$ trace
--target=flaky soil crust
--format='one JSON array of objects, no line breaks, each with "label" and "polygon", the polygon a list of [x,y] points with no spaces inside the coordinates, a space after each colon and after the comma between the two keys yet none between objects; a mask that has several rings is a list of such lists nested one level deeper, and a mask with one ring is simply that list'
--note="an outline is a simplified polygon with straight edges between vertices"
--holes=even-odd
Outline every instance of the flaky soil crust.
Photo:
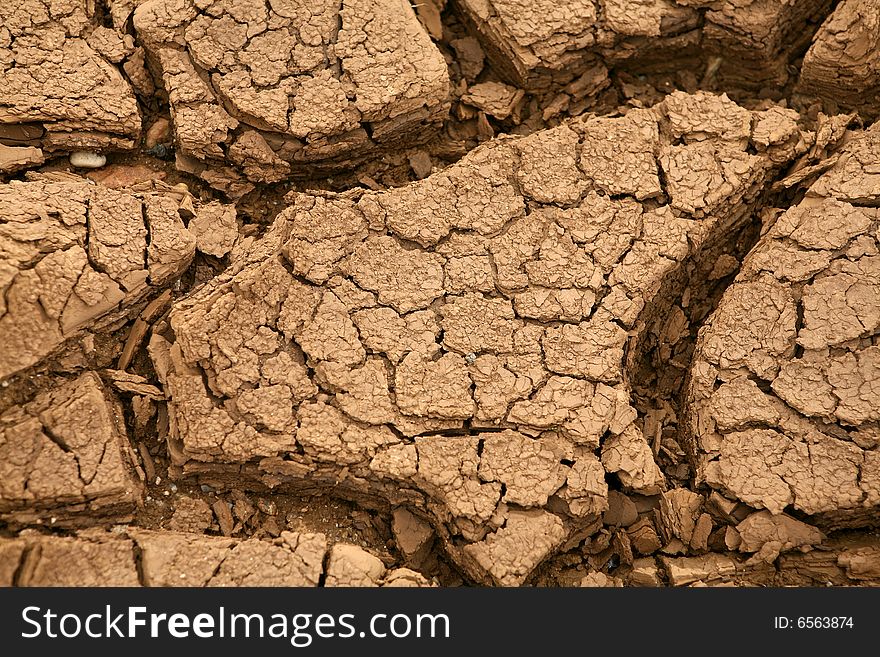
[{"label": "flaky soil crust", "polygon": [[[54,3],[51,17],[40,3],[23,0],[0,30],[0,74],[15,92],[0,108],[0,171],[20,179],[0,186],[0,322],[10,339],[0,346],[0,524],[0,585],[457,585],[871,585],[880,581],[877,523],[875,342],[876,166],[851,116],[826,117],[808,102],[871,114],[876,48],[871,0],[842,1],[799,62],[829,3],[746,1],[734,10],[705,2],[588,3],[533,11],[532,29],[522,30],[512,1],[407,4],[389,0],[328,2],[306,19],[285,3],[205,7],[168,0]],[[112,165],[81,178],[62,173],[59,156],[80,148],[109,153]],[[59,99],[29,77],[53,68],[57,42],[82,72],[52,73]],[[777,296],[793,299],[793,312],[774,324],[761,315]],[[743,105],[712,95],[665,94],[675,87],[726,89]],[[295,57],[276,62],[272,43],[295,40]],[[532,136],[474,145],[506,131]],[[792,100],[802,113],[758,97]],[[590,107],[611,117],[576,117]],[[51,159],[40,173],[15,174]],[[730,356],[731,342],[750,354]]]}]

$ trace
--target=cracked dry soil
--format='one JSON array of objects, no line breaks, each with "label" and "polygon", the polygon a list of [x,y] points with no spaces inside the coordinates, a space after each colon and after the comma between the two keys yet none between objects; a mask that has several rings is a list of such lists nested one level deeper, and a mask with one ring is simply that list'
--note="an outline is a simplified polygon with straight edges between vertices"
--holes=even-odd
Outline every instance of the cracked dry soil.
[{"label": "cracked dry soil", "polygon": [[538,586],[877,585],[880,581],[880,156],[880,4],[875,0],[582,0],[562,4],[544,0],[111,0],[12,0],[0,28],[0,585],[287,586]]}]

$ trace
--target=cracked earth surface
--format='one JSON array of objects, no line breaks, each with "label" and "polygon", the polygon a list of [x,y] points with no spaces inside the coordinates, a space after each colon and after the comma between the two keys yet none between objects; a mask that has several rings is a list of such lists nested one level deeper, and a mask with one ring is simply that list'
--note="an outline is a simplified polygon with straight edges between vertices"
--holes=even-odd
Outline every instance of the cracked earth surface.
[{"label": "cracked earth surface", "polygon": [[403,1],[16,0],[0,21],[0,429],[0,581],[3,585],[290,586],[873,584],[880,582],[880,213],[880,134],[874,120],[880,60],[877,1],[663,0],[551,3],[504,0],[434,0],[412,7]]}]

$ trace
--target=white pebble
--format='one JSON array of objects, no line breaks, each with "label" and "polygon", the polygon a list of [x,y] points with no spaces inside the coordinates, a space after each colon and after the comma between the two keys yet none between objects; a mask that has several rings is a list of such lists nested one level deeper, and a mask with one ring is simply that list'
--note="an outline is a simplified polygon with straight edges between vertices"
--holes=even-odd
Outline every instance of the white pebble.
[{"label": "white pebble", "polygon": [[70,154],[69,159],[71,165],[78,168],[99,168],[105,165],[107,160],[106,156],[101,154],[87,151],[75,151]]}]

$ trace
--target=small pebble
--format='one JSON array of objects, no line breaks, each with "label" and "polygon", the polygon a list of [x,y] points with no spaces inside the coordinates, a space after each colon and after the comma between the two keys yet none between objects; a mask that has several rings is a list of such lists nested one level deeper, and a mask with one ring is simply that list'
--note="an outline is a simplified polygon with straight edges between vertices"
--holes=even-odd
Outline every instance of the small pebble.
[{"label": "small pebble", "polygon": [[169,487],[172,493],[173,492],[177,492],[178,488],[176,485],[177,484],[172,483]]},{"label": "small pebble", "polygon": [[152,148],[158,145],[169,141],[171,137],[171,128],[170,121],[165,118],[159,118],[150,126],[145,135],[144,143],[147,148]]},{"label": "small pebble", "polygon": [[105,165],[107,160],[106,156],[101,154],[87,151],[75,151],[70,154],[69,159],[71,165],[78,168],[99,168]]},{"label": "small pebble", "polygon": [[267,515],[272,516],[277,515],[277,507],[274,501],[262,499],[257,499],[257,506],[261,511]]},{"label": "small pebble", "polygon": [[158,144],[154,146],[145,149],[145,153],[156,157],[160,159],[170,159],[169,156],[170,151],[164,144]]},{"label": "small pebble", "polygon": [[207,493],[213,492],[212,491],[211,487],[205,484],[204,484],[200,486],[202,492]]}]

